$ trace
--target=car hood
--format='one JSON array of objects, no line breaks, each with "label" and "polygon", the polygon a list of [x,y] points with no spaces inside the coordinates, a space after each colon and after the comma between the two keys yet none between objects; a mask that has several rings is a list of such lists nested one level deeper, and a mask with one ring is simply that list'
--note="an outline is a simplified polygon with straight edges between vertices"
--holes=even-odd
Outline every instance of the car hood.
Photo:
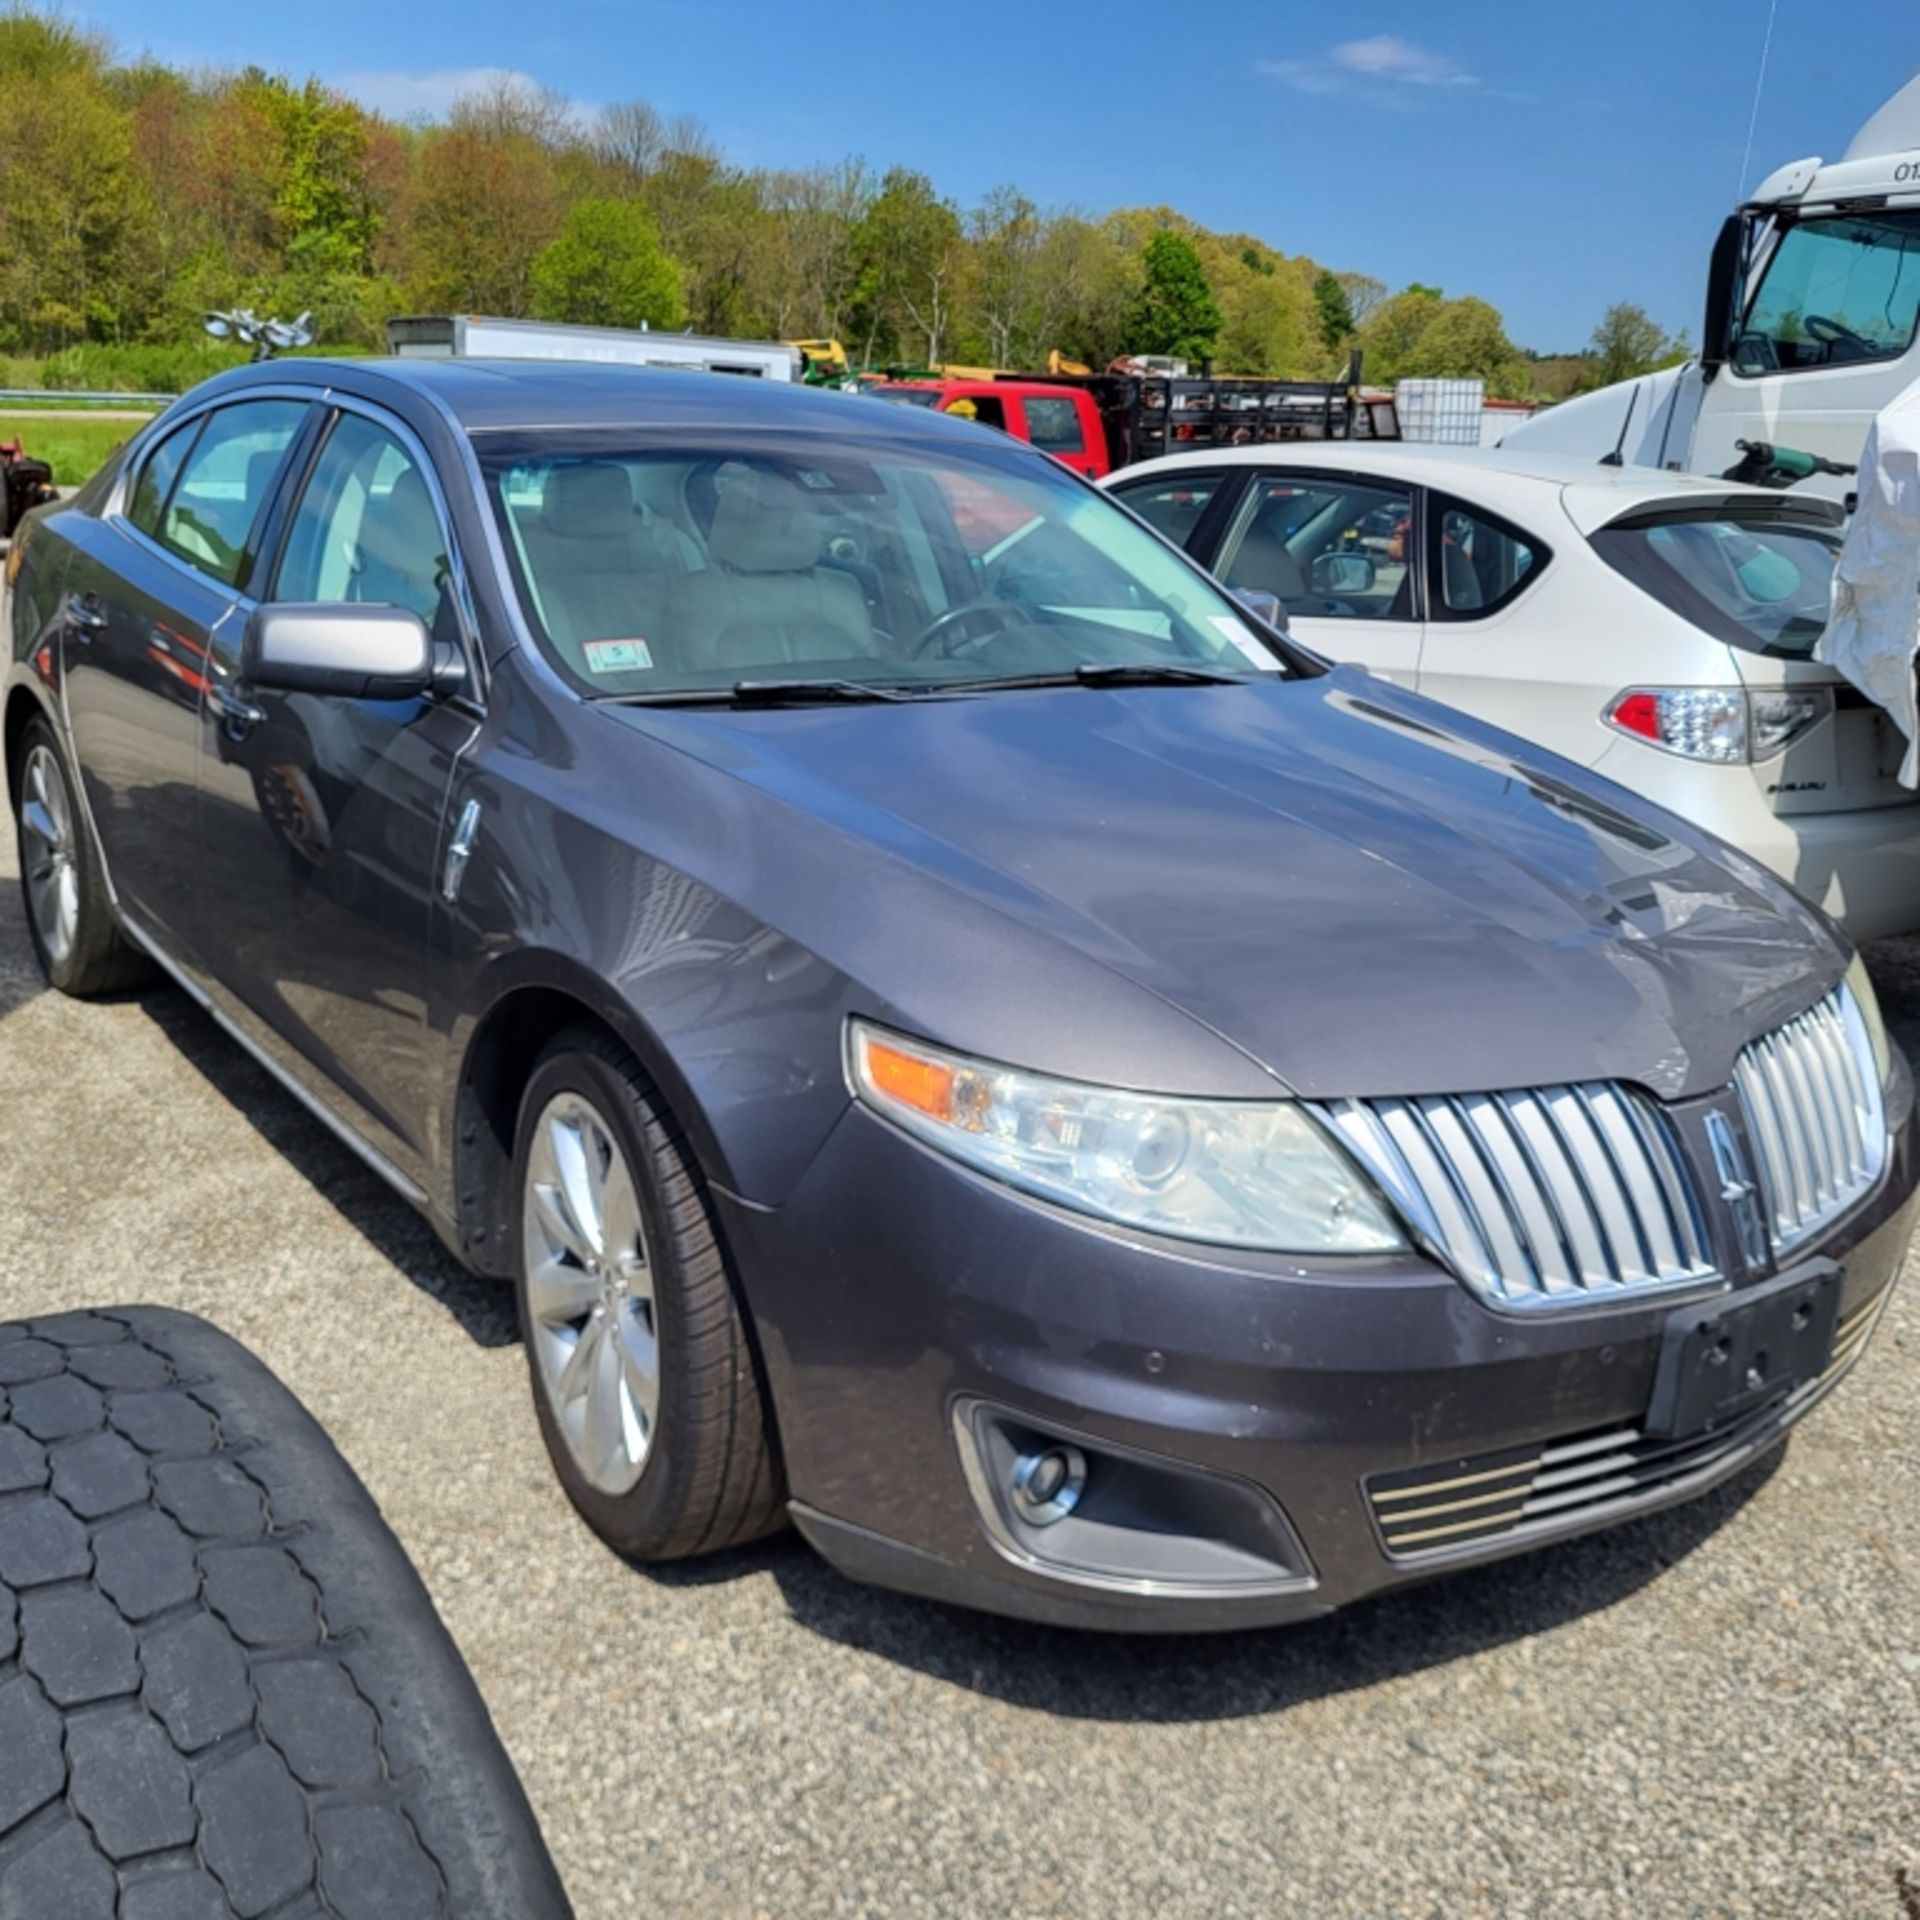
[{"label": "car hood", "polygon": [[[1455,1092],[1606,1078],[1632,1080],[1669,1099],[1725,1085],[1740,1046],[1829,992],[1845,966],[1826,925],[1754,863],[1567,763],[1349,667],[1314,678],[1234,687],[1027,691],[896,704],[755,711],[619,708],[618,718],[741,783],[766,806],[765,834],[733,788],[726,831],[758,841],[795,902],[812,902],[808,945],[833,948],[832,926],[863,928],[849,972],[880,1000],[949,1042],[994,1055],[1007,1002],[1046,1009],[1045,1029],[1113,1019],[1113,1001],[1076,992],[1089,963],[1196,1021],[1295,1092],[1312,1097]],[[1031,1017],[1002,1056],[1038,1068],[1090,1054],[1037,1041]],[[905,864],[917,883],[909,909],[881,878]],[[923,973],[944,982],[937,1012],[914,987]],[[1124,1033],[1101,1055],[1125,1063]],[[1026,934],[1007,958],[1008,923]],[[1154,1084],[1115,1065],[1122,1084]]]}]

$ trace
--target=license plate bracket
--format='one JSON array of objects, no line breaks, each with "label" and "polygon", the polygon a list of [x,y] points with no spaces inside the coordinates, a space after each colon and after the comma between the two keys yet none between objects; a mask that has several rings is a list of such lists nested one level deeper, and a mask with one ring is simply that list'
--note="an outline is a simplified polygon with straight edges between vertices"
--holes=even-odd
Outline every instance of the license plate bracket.
[{"label": "license plate bracket", "polygon": [[1676,1311],[1668,1320],[1644,1429],[1652,1437],[1680,1439],[1710,1433],[1817,1377],[1828,1364],[1838,1320],[1843,1271],[1833,1260],[1817,1259],[1800,1264],[1759,1287]]}]

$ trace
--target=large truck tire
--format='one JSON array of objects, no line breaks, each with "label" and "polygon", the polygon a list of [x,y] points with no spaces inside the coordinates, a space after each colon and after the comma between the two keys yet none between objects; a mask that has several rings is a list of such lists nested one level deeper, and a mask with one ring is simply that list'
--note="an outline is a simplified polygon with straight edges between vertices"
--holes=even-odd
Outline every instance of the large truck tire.
[{"label": "large truck tire", "polygon": [[0,1920],[566,1920],[571,1912],[527,1801],[473,1681],[414,1570],[366,1491],[313,1418],[257,1359],[203,1320],[161,1309],[131,1307],[0,1325]]}]

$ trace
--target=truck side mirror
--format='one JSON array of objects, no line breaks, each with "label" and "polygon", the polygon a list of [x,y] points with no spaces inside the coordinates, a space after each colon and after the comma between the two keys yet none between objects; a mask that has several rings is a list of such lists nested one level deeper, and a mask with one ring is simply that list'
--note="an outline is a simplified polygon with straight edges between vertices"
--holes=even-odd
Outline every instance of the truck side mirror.
[{"label": "truck side mirror", "polygon": [[1704,379],[1710,382],[1725,363],[1732,341],[1746,245],[1746,217],[1737,213],[1724,220],[1711,254],[1700,358]]}]

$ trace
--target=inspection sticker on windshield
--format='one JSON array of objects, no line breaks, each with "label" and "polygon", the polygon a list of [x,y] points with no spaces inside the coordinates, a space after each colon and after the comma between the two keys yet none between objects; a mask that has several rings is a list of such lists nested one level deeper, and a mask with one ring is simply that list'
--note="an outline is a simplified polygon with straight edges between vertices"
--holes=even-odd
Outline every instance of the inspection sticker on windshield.
[{"label": "inspection sticker on windshield", "polygon": [[1210,622],[1219,634],[1232,645],[1255,667],[1265,671],[1279,671],[1280,663],[1267,648],[1263,647],[1249,630],[1232,615],[1210,615]]},{"label": "inspection sticker on windshield", "polygon": [[588,670],[597,674],[652,670],[653,664],[650,647],[643,638],[590,640],[582,644]]}]

